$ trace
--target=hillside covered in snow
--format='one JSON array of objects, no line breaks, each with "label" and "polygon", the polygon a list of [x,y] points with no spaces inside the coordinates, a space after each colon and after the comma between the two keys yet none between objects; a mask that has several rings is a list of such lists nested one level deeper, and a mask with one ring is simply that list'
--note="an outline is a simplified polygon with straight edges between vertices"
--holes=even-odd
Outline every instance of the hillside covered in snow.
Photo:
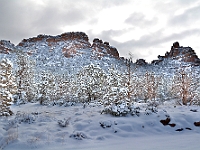
[{"label": "hillside covered in snow", "polygon": [[[129,140],[130,146],[136,146],[136,144],[130,142],[133,137],[142,140],[156,134],[155,139],[158,139],[164,135],[169,138],[173,134],[176,138],[187,137],[194,139],[199,138],[200,126],[199,112],[200,98],[200,60],[192,48],[180,46],[178,42],[174,43],[169,52],[166,52],[165,56],[158,56],[158,59],[148,63],[143,59],[139,59],[135,62],[132,61],[132,54],[127,58],[120,57],[117,49],[109,44],[109,42],[95,38],[91,44],[87,35],[82,32],[69,32],[56,36],[44,35],[22,40],[17,46],[6,40],[0,40],[0,86],[1,90],[0,97],[0,119],[1,123],[0,130],[0,149],[17,149],[28,149],[32,148],[41,149],[45,147],[51,148],[51,143],[58,144],[60,148],[81,149],[87,149],[90,143],[93,142],[100,145],[112,143],[117,145],[117,141]],[[171,149],[181,148],[176,143],[170,146],[163,142],[160,143],[164,146]],[[197,148],[199,143],[191,140],[194,145],[190,149]],[[169,139],[162,138],[168,141],[173,142],[175,138]],[[99,149],[99,148],[92,144],[92,149]],[[183,140],[184,144],[181,146],[186,146],[187,141]],[[113,149],[112,147],[106,146],[105,149]],[[115,149],[122,149],[121,145],[117,148],[115,145]],[[142,149],[148,148],[141,144]],[[155,148],[149,141],[148,144]],[[80,145],[76,146],[77,140]],[[180,140],[176,142],[180,144]]]}]

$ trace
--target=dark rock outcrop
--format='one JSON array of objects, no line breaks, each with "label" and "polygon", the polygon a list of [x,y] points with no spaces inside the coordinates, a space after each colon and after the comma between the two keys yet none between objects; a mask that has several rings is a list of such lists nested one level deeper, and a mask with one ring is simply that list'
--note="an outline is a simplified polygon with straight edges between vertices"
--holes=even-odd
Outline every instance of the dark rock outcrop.
[{"label": "dark rock outcrop", "polygon": [[160,120],[160,121],[164,126],[168,125],[171,120],[170,118],[166,118],[165,120]]},{"label": "dark rock outcrop", "polygon": [[200,127],[200,121],[198,122],[194,122],[194,125],[198,127]]},{"label": "dark rock outcrop", "polygon": [[171,119],[168,117],[164,120],[160,120],[160,121],[164,126],[169,125],[171,127],[175,127],[177,125],[174,123],[170,123]]},{"label": "dark rock outcrop", "polygon": [[169,59],[167,58],[178,60],[185,62],[187,62],[191,63],[195,65],[200,65],[200,60],[193,49],[190,47],[183,47],[179,45],[179,42],[174,42],[172,47],[171,48],[170,52],[166,52],[165,56],[160,56],[159,54],[158,59],[159,60],[156,60],[152,61],[152,64],[158,64],[164,60],[165,59]]},{"label": "dark rock outcrop", "polygon": [[119,58],[119,54],[116,48],[111,46],[110,46],[109,42],[104,42],[101,40],[97,38],[96,37],[93,41],[93,43],[91,47],[93,50],[94,54],[98,57],[102,57],[106,55],[109,55],[116,58]]},{"label": "dark rock outcrop", "polygon": [[185,130],[183,128],[179,128],[179,129],[174,130],[177,131],[179,132]]}]

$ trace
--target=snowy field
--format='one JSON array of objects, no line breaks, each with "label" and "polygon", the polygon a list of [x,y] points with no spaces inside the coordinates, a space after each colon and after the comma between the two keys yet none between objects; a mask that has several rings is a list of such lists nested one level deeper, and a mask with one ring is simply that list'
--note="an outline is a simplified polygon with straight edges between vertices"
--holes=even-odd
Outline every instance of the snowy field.
[{"label": "snowy field", "polygon": [[[173,105],[158,106],[158,113],[153,113],[148,115],[141,111],[140,115],[121,117],[115,117],[108,114],[101,114],[102,106],[93,105],[89,105],[84,108],[82,105],[78,105],[66,107],[62,106],[42,106],[35,103],[17,106],[13,105],[11,109],[15,114],[10,117],[0,117],[0,149],[11,150],[29,150],[27,149],[52,150],[58,149],[81,150],[135,150],[133,149],[142,150],[198,150],[200,147],[200,127],[194,125],[194,122],[200,122],[200,108],[196,106],[178,106],[174,107]],[[166,120],[166,118],[170,118],[170,122],[164,126],[159,120]]]}]

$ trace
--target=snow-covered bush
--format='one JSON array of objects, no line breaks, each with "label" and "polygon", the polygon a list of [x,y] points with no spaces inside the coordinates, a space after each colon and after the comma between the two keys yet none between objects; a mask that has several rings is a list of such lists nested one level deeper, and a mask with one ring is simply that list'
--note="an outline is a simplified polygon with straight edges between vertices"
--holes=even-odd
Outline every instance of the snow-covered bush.
[{"label": "snow-covered bush", "polygon": [[68,124],[69,126],[69,120],[72,118],[67,118],[69,119],[59,120],[58,121],[58,125],[61,127],[67,127]]},{"label": "snow-covered bush", "polygon": [[15,121],[16,119],[17,123],[21,124],[19,123],[27,123],[31,124],[31,123],[35,122],[36,118],[34,114],[28,113],[24,113],[19,112],[16,114]]},{"label": "snow-covered bush", "polygon": [[2,59],[0,63],[0,116],[4,115],[8,116],[13,114],[9,107],[11,102],[13,101],[12,93],[13,94],[15,94],[16,90],[17,92],[17,87],[14,81],[14,78],[12,72],[12,63],[7,59]]},{"label": "snow-covered bush", "polygon": [[72,134],[68,137],[73,138],[77,140],[81,140],[89,138],[86,136],[87,135],[81,132],[77,132]]},{"label": "snow-covered bush", "polygon": [[120,104],[112,104],[105,106],[103,111],[101,112],[103,113],[110,114],[114,116],[124,116],[130,113],[131,111],[129,107],[125,101]]},{"label": "snow-covered bush", "polygon": [[155,101],[148,101],[147,104],[147,106],[145,110],[145,114],[148,115],[152,114],[153,113],[157,113],[158,112],[158,108],[157,108],[159,104],[159,102]]}]

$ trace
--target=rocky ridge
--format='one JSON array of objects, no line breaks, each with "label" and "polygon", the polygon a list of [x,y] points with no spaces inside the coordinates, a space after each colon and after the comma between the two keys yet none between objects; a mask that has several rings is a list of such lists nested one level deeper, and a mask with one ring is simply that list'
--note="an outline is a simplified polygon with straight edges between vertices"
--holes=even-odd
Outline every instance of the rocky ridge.
[{"label": "rocky ridge", "polygon": [[175,42],[174,42],[172,47],[171,45],[171,49],[170,52],[166,52],[165,55],[166,56],[160,56],[159,54],[158,59],[159,60],[154,60],[153,59],[152,64],[158,64],[164,60],[167,59],[179,60],[188,63],[186,62],[191,63],[194,65],[195,65],[199,66],[200,64],[200,60],[193,49],[190,47],[184,47],[179,45],[179,42]]},{"label": "rocky ridge", "polygon": [[36,53],[41,49],[39,48],[44,47],[50,51],[48,52],[51,52],[55,50],[53,49],[59,48],[65,57],[69,58],[74,56],[77,55],[81,55],[85,53],[88,53],[88,49],[89,49],[93,52],[89,55],[94,58],[94,57],[97,58],[106,56],[113,57],[118,59],[119,58],[119,54],[116,48],[110,46],[108,42],[104,42],[104,43],[100,40],[94,39],[93,44],[90,44],[88,36],[85,33],[81,32],[67,32],[69,33],[64,33],[60,35],[55,36],[45,35],[39,35],[36,37],[31,38],[22,40],[16,47],[19,49],[25,49],[30,54]]},{"label": "rocky ridge", "polygon": [[[54,55],[54,54],[50,52],[58,53],[63,54],[64,57],[71,58],[78,55],[84,55],[84,54],[91,58],[97,59],[101,59],[106,56],[106,57],[110,57],[118,59],[120,59],[120,57],[117,49],[109,44],[109,42],[104,42],[100,39],[96,38],[94,39],[92,45],[89,41],[89,39],[87,35],[83,32],[69,32],[59,35],[55,36],[47,35],[38,35],[37,37],[33,37],[28,39],[24,39],[16,46],[9,41],[1,40],[0,43],[0,53],[7,54],[11,52],[15,49],[20,49],[26,52],[30,55],[36,55],[41,52],[44,56],[46,53],[46,57]],[[186,47],[180,46],[178,42],[175,42],[171,48],[170,52],[166,52],[165,56],[158,56],[158,60],[154,60],[153,59],[152,64],[158,64],[162,62],[167,59],[179,60],[184,62],[188,62],[199,66],[200,64],[200,60],[193,49],[190,47]],[[137,65],[145,65],[147,64],[144,59],[138,59],[136,62]]]}]

